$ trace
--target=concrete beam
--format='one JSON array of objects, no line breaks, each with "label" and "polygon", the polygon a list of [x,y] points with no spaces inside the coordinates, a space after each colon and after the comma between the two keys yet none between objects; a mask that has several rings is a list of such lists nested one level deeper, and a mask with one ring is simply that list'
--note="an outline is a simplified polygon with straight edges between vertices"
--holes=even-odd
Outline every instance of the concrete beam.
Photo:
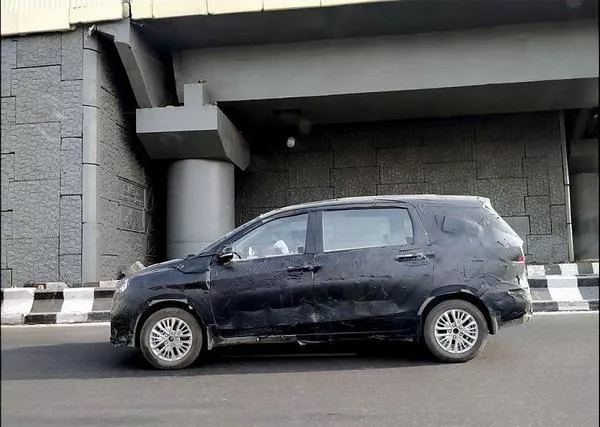
[{"label": "concrete beam", "polygon": [[163,106],[169,104],[169,94],[165,82],[165,65],[156,51],[142,37],[139,30],[127,19],[117,22],[97,25],[97,31],[112,38],[127,74],[139,108],[150,108]]},{"label": "concrete beam", "polygon": [[316,41],[312,42],[224,47],[189,50],[174,54],[174,66],[178,95],[181,100],[183,84],[206,80],[215,102],[314,97],[351,94],[409,91],[593,78],[598,79],[598,27],[594,20],[564,23],[547,23],[405,35]]},{"label": "concrete beam", "polygon": [[224,113],[216,105],[205,105],[207,98],[203,85],[199,84],[186,85],[185,105],[181,107],[147,108],[136,110],[136,132],[151,159],[209,159],[224,160],[234,164],[243,170],[248,166],[250,157],[247,143]]}]

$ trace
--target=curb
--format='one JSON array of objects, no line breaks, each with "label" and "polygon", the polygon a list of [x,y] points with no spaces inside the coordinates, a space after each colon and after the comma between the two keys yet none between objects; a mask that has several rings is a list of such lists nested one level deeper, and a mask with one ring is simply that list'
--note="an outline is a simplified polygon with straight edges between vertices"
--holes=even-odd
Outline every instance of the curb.
[{"label": "curb", "polygon": [[567,263],[543,265],[526,265],[528,279],[542,278],[546,276],[572,276],[599,275],[599,262],[582,262],[578,263]]},{"label": "curb", "polygon": [[[82,288],[96,288],[111,289],[115,289],[118,280],[112,280],[110,281],[104,281],[88,282],[68,285],[64,282],[56,282],[34,283],[25,284],[22,288],[32,288],[40,290],[56,290]],[[4,288],[7,289],[13,289],[11,288]]]},{"label": "curb", "polygon": [[15,288],[3,289],[0,295],[2,300],[1,313],[1,324],[5,325],[26,324],[40,324],[53,323],[60,324],[105,321],[109,319],[110,310],[112,306],[113,289],[89,288],[67,288],[59,290],[40,290],[32,288]]},{"label": "curb", "polygon": [[576,302],[569,302],[565,301],[561,302],[553,301],[533,301],[533,309],[534,313],[543,312],[566,312],[589,311],[599,311],[599,301],[598,299],[592,300]]}]

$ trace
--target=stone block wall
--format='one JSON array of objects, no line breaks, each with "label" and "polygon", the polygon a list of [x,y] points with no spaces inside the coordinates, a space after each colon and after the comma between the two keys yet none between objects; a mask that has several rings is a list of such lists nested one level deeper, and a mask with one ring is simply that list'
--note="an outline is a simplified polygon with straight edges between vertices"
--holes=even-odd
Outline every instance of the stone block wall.
[{"label": "stone block wall", "polygon": [[150,176],[151,164],[135,133],[135,115],[136,103],[125,72],[114,46],[110,41],[98,40],[99,57],[98,120],[97,151],[98,167],[97,171],[98,247],[99,252],[98,273],[101,279],[115,279],[123,268],[138,260],[146,265],[157,260],[160,252],[154,239],[153,202],[153,181]]},{"label": "stone block wall", "polygon": [[[152,183],[158,172],[151,169],[135,133],[135,106],[127,78],[111,43],[96,40],[95,36],[90,37],[80,28],[66,33],[33,35],[1,39],[1,197],[1,278],[3,287],[20,286],[29,283],[61,281],[71,284],[82,282],[84,243],[84,202],[86,193],[94,200],[87,209],[96,209],[89,217],[98,217],[98,233],[91,233],[94,254],[89,255],[98,259],[95,276],[87,280],[116,279],[121,267],[137,261],[148,263],[161,256],[154,238]],[[84,169],[90,165],[96,168],[95,179],[88,182],[84,192]],[[84,123],[84,111],[94,110],[90,122]]]},{"label": "stone block wall", "polygon": [[58,280],[70,283],[81,281],[82,227],[82,66],[83,31],[78,30],[63,34],[37,35],[14,38],[2,38],[1,43],[1,190],[2,231],[1,235],[2,287]]},{"label": "stone block wall", "polygon": [[529,263],[568,262],[565,195],[561,145],[560,116],[556,111],[539,113],[485,116],[437,120],[407,121],[366,125],[343,125],[315,127],[308,137],[298,137],[296,147],[289,149],[284,144],[289,133],[268,130],[256,132],[251,138],[253,157],[249,169],[236,177],[236,222],[240,224],[265,211],[290,204],[329,198],[381,194],[463,194],[489,197],[496,209],[523,238]]}]

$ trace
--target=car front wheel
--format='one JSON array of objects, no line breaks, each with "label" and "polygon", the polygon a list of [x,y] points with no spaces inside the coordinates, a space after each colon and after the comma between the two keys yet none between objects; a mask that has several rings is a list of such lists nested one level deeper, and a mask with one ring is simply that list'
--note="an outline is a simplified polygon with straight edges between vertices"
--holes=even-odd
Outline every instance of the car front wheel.
[{"label": "car front wheel", "polygon": [[197,359],[203,347],[203,336],[201,327],[196,319],[191,313],[179,308],[164,308],[150,315],[142,327],[140,338],[140,345],[143,356],[153,366],[160,369],[181,369],[187,367]]},{"label": "car front wheel", "polygon": [[463,300],[448,300],[437,305],[428,314],[424,322],[423,335],[424,342],[431,353],[438,359],[445,362],[460,363],[465,362],[473,358],[482,351],[486,344],[488,332],[486,320],[480,310],[472,304]]}]

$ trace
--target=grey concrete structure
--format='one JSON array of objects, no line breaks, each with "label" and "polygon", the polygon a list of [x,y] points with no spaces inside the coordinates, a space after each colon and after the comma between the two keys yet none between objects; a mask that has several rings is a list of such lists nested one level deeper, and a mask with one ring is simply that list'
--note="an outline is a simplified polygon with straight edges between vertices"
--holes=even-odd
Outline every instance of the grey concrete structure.
[{"label": "grey concrete structure", "polygon": [[[549,23],[418,34],[254,46],[232,46],[186,50],[175,54],[173,62],[178,92],[181,101],[184,84],[201,80],[207,80],[212,98],[221,103],[255,100],[252,104],[238,105],[239,109],[256,120],[266,120],[271,111],[280,108],[292,108],[281,99],[295,98],[294,108],[299,108],[314,121],[323,122],[424,116],[493,113],[521,110],[547,110],[598,105],[597,24],[592,20],[563,23]],[[468,88],[490,91],[496,96],[474,95]],[[494,93],[490,85],[501,85],[504,96]],[[472,98],[479,99],[476,110],[468,108]],[[512,100],[506,105],[504,95]],[[564,93],[566,81],[570,90]],[[365,112],[364,103],[371,106]]]},{"label": "grey concrete structure", "polygon": [[[391,193],[474,194],[491,198],[494,205],[523,238],[529,263],[547,263],[598,258],[598,202],[589,195],[597,193],[597,164],[589,165],[592,151],[597,159],[598,55],[597,7],[589,0],[573,5],[540,6],[537,1],[523,1],[509,10],[494,3],[476,7],[465,1],[452,20],[431,17],[420,3],[393,2],[306,10],[188,17],[132,22],[128,19],[62,33],[2,38],[1,97],[2,286],[21,286],[30,282],[62,280],[70,284],[118,278],[121,268],[136,261],[147,263],[196,251],[225,231],[267,210],[288,204],[324,198]],[[294,136],[296,145],[288,149],[286,139]]]},{"label": "grey concrete structure", "polygon": [[599,207],[599,197],[600,189],[598,179],[598,173],[589,172],[576,174],[572,176],[571,180],[573,199],[573,206],[575,214],[573,218],[576,255],[577,259],[598,259],[598,236],[600,232],[598,227],[600,210]]},{"label": "grey concrete structure", "polygon": [[234,228],[235,221],[234,208],[234,165],[224,161],[201,159],[189,159],[174,161],[169,168],[167,184],[167,257],[172,258],[179,258],[197,252],[222,235]]},{"label": "grey concrete structure", "polygon": [[598,167],[598,141],[588,139],[575,141],[571,145],[570,157],[571,171],[570,182],[571,188],[573,212],[573,224],[575,255],[577,259],[598,259],[599,251],[599,245],[598,236],[600,232],[598,225],[600,215]]}]

